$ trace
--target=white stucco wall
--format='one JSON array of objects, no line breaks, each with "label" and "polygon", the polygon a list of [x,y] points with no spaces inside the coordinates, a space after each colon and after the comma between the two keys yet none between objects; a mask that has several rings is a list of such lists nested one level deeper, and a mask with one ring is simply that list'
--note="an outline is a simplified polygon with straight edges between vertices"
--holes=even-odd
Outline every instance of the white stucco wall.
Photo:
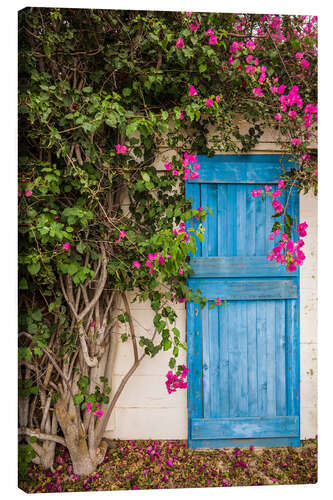
[{"label": "white stucco wall", "polygon": [[[108,425],[106,435],[111,438],[128,439],[187,439],[187,390],[181,390],[169,395],[165,386],[165,375],[168,370],[169,352],[159,352],[154,359],[146,358],[129,381],[119,399]],[[301,270],[301,312],[300,335],[301,383],[301,439],[312,438],[317,434],[317,199],[312,195],[301,196],[300,205],[300,221],[306,220],[309,226],[305,244],[306,261]],[[132,364],[132,349],[129,342],[121,343],[120,336],[124,328],[118,334],[117,352],[112,369],[112,377],[114,391]],[[147,304],[133,303],[131,307],[136,325],[138,338],[143,332],[147,336],[147,332],[153,333],[154,329],[152,321],[153,315]],[[278,152],[272,136],[266,133],[254,152],[267,153]],[[186,324],[185,306],[180,303],[176,308],[178,316],[176,325],[185,338]],[[182,352],[178,360],[180,364],[186,361],[186,354]]]}]

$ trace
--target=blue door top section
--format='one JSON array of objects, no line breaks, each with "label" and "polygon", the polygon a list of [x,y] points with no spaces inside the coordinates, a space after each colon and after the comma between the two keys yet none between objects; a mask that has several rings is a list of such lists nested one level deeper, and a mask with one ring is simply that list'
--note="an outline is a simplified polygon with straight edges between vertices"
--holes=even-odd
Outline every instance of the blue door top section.
[{"label": "blue door top section", "polygon": [[187,181],[188,184],[213,183],[231,184],[236,183],[252,184],[261,183],[269,184],[272,183],[277,183],[281,175],[281,166],[287,171],[296,166],[286,158],[282,159],[280,155],[267,154],[249,155],[231,155],[221,154],[210,158],[203,155],[197,155],[198,162],[200,165],[199,178]]}]

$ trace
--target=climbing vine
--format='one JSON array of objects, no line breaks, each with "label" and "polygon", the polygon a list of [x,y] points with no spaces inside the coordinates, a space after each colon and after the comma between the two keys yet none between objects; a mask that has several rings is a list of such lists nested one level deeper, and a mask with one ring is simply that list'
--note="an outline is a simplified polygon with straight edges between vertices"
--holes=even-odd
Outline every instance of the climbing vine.
[{"label": "climbing vine", "polygon": [[[304,260],[300,241],[290,243],[291,228],[295,223],[302,238],[307,224],[295,221],[277,199],[283,189],[317,190],[316,154],[312,147],[316,133],[317,19],[309,16],[275,16],[107,10],[25,8],[19,15],[19,168],[18,191],[19,217],[19,416],[22,465],[32,460],[52,469],[56,442],[68,447],[75,474],[89,474],[104,458],[106,446],[103,436],[108,421],[121,392],[143,358],[155,356],[160,350],[171,351],[166,386],[169,393],[186,386],[187,368],[176,362],[180,351],[187,345],[176,325],[175,303],[193,301],[205,306],[208,300],[186,286],[186,279],[192,272],[188,256],[202,240],[210,207],[195,207],[185,197],[184,182],[201,176],[197,153],[212,156],[218,152],[247,152],[254,148],[266,128],[275,129],[282,153],[287,155],[291,168],[285,170],[276,192],[255,190],[254,195],[272,196],[272,203],[280,219],[274,221],[272,236],[282,235],[279,247],[269,258],[277,260],[291,271]],[[113,363],[117,337],[132,345],[133,363],[117,388],[106,374]],[[154,314],[152,330],[140,335],[131,311],[131,301],[148,301]],[[209,307],[222,306],[223,298],[217,297]],[[249,125],[244,133],[239,127],[240,117]]]}]

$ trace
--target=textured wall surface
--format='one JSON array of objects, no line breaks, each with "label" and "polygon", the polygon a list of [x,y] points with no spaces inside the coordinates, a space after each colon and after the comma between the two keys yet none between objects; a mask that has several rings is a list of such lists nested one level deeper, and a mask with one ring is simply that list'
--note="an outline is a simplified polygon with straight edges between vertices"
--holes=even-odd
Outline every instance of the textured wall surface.
[{"label": "textured wall surface", "polygon": [[[127,384],[116,405],[115,410],[109,422],[106,435],[111,438],[128,439],[187,439],[187,390],[181,390],[169,395],[165,386],[165,375],[168,370],[169,353],[160,352],[154,359],[144,359],[139,367]],[[301,269],[301,375],[301,439],[314,437],[317,433],[317,199],[309,194],[300,197],[300,222],[306,220],[309,225],[305,248],[307,259]],[[132,363],[132,351],[129,342],[121,343],[120,336],[124,329],[119,331],[115,361],[110,368],[112,373],[114,391]],[[137,336],[153,334],[152,319],[153,315],[146,303],[135,303],[130,305],[135,321]],[[271,153],[278,150],[271,136],[265,135],[255,151]],[[177,326],[184,338],[186,330],[186,317],[184,304],[178,304],[177,309]],[[186,356],[184,352],[178,359],[179,363],[185,362]]]}]

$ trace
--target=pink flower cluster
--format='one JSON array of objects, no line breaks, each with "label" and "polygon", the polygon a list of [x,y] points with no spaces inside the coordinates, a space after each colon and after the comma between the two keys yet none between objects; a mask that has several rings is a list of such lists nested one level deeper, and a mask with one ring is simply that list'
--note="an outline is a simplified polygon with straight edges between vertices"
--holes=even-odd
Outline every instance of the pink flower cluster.
[{"label": "pink flower cluster", "polygon": [[318,109],[316,105],[312,104],[307,104],[304,108],[303,110],[304,114],[304,124],[305,128],[309,128],[311,125],[313,120],[313,116],[314,114],[316,121],[318,117],[317,112]]},{"label": "pink flower cluster", "polygon": [[[274,260],[279,263],[286,265],[287,272],[291,272],[296,271],[297,267],[302,265],[305,259],[305,254],[299,249],[304,245],[304,241],[301,239],[295,242],[285,233],[283,233],[280,240],[279,244],[273,248],[273,250],[267,255],[267,260],[272,261]],[[270,235],[269,239],[274,239],[274,236],[280,235],[280,231],[277,229]],[[298,230],[301,237],[301,233],[306,235],[305,229],[304,231]],[[296,227],[303,226],[304,225],[300,225]],[[308,224],[304,223],[307,227]]]},{"label": "pink flower cluster", "polygon": [[149,273],[152,274],[156,271],[155,270],[153,266],[155,261],[161,266],[164,267],[167,259],[172,257],[169,255],[165,258],[160,254],[156,253],[152,254],[153,253],[148,253],[148,258],[145,264],[145,266],[149,268]]},{"label": "pink flower cluster", "polygon": [[70,247],[70,243],[69,242],[65,242],[62,247],[62,251],[63,250],[69,251]]},{"label": "pink flower cluster", "polygon": [[[100,408],[100,404],[98,403],[96,404],[97,410],[96,410],[92,413],[99,418],[101,418],[102,417],[104,413]],[[86,408],[88,413],[92,410],[92,404],[91,402],[88,402],[84,404]]]},{"label": "pink flower cluster", "polygon": [[166,374],[167,381],[165,382],[168,393],[171,394],[172,392],[176,392],[177,388],[187,388],[187,381],[184,380],[187,378],[188,371],[190,370],[184,366],[186,365],[182,365],[182,371],[180,375],[178,375],[170,371]]},{"label": "pink flower cluster", "polygon": [[191,180],[195,179],[199,177],[200,164],[197,162],[197,158],[196,155],[193,155],[186,152],[184,155],[183,164],[185,168],[184,169],[184,175],[183,180]]},{"label": "pink flower cluster", "polygon": [[[33,193],[32,192],[30,189],[27,189],[24,194],[25,194],[26,197],[28,197],[32,196]],[[18,197],[21,197],[23,193],[22,190],[18,189]]]},{"label": "pink flower cluster", "polygon": [[126,154],[128,148],[125,145],[117,144],[115,147],[117,154],[124,154],[122,155]]},{"label": "pink flower cluster", "polygon": [[177,234],[185,233],[183,239],[184,242],[185,240],[185,243],[188,243],[190,234],[186,231],[186,226],[184,222],[180,222],[178,229],[174,229],[173,232],[174,235],[179,235]]},{"label": "pink flower cluster", "polygon": [[164,165],[165,169],[169,171],[172,170],[172,175],[175,176],[179,174],[179,171],[177,169],[173,169],[172,163],[168,162],[167,161]]},{"label": "pink flower cluster", "polygon": [[205,34],[208,38],[209,36],[209,44],[212,45],[218,44],[218,42],[217,38],[214,33],[214,32],[210,27],[206,32]]},{"label": "pink flower cluster", "polygon": [[120,243],[122,239],[126,237],[127,235],[127,233],[123,230],[122,229],[119,233],[118,241],[117,239],[115,242],[116,243]]}]

